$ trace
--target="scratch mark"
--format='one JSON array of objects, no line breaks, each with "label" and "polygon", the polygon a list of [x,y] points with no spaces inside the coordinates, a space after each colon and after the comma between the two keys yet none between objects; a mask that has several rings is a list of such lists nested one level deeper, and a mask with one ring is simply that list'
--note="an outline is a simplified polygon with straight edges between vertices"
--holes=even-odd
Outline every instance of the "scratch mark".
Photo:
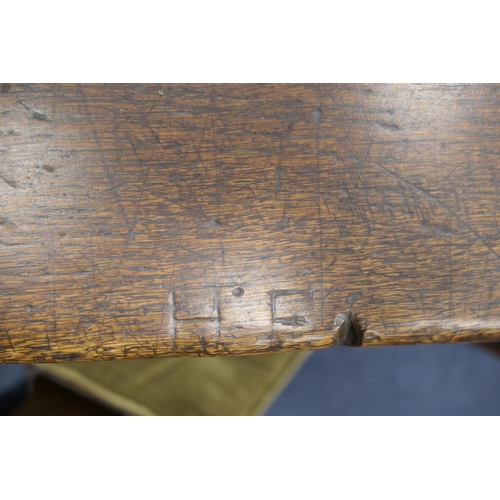
[{"label": "scratch mark", "polygon": [[481,285],[481,290],[479,294],[477,303],[478,311],[481,310],[482,306],[484,290],[485,288],[485,284],[487,280],[488,269],[489,259],[489,255],[486,255],[484,266],[484,269],[482,274]]},{"label": "scratch mark", "polygon": [[[201,205],[197,197],[185,179],[177,165],[173,163],[172,167],[176,170],[178,176],[181,181],[185,186],[188,193],[191,197],[197,206],[200,212],[201,216],[206,217],[206,214]],[[141,122],[145,128],[149,130],[153,137],[153,138],[157,145],[161,147],[166,154],[170,154],[167,149],[161,140],[158,134],[152,127],[144,118],[141,114]]]},{"label": "scratch mark", "polygon": [[[55,250],[56,240],[55,236],[56,224],[54,214],[53,200],[52,177],[49,184],[49,198],[51,225],[51,250],[49,254],[50,262],[52,270],[52,284],[53,292],[52,296],[53,314],[53,334],[57,334],[57,302],[56,281],[55,272],[56,274],[55,257]],[[47,330],[47,342],[50,351],[51,347],[49,336]]]},{"label": "scratch mark", "polygon": [[278,230],[282,230],[288,227],[289,225],[289,219],[285,217],[284,218],[283,217],[278,225]]},{"label": "scratch mark", "polygon": [[439,199],[429,193],[424,189],[415,185],[399,176],[399,175],[380,164],[375,164],[381,169],[389,175],[398,180],[412,189],[419,192],[424,195],[427,199],[432,201],[439,205],[444,210],[472,233],[480,243],[499,259],[500,259],[500,255],[495,251],[489,243],[485,241],[477,231],[459,216],[450,209]]},{"label": "scratch mark", "polygon": [[[173,258],[172,271],[170,277],[170,282],[168,286],[169,290],[172,295],[168,297],[168,302],[171,306],[169,309],[169,331],[174,333],[174,337],[171,332],[170,334],[171,342],[171,348],[175,350],[175,340],[176,336],[175,325],[175,300],[173,283],[176,271],[179,248],[183,238],[184,234],[181,234],[179,241],[175,243],[175,248]],[[159,338],[162,333],[162,326],[164,322],[165,312],[164,310],[161,320],[159,328],[157,333],[154,350],[156,353],[157,345],[158,347]],[[184,226],[187,214],[185,214],[182,222],[182,226]],[[174,340],[172,342],[172,337]]]},{"label": "scratch mark", "polygon": [[132,338],[138,345],[142,346],[146,345],[142,341],[135,336],[134,335],[131,331],[127,329],[119,319],[112,313],[108,310],[107,310],[103,312],[103,316],[108,316],[112,318],[121,328],[124,332]]},{"label": "scratch mark", "polygon": [[205,355],[209,355],[207,348],[208,344],[208,343],[205,338],[203,332],[199,333],[201,334],[197,334],[197,336],[202,347]]},{"label": "scratch mark", "polygon": [[400,130],[400,126],[395,123],[383,122],[376,122],[377,125],[381,128],[394,132],[394,131],[398,131]]},{"label": "scratch mark", "polygon": [[[222,118],[220,112],[214,102],[213,104],[213,110],[216,112],[223,129],[225,135],[233,151],[235,157],[239,164],[243,164],[232,141],[231,136],[227,131],[225,123]],[[248,182],[244,181],[243,186],[248,189],[254,198],[256,198],[256,194],[248,183]],[[255,205],[252,205],[252,208],[256,213],[261,220],[264,221],[263,217],[260,212]],[[266,167],[269,161],[269,157],[265,165]],[[198,152],[198,156],[203,163],[200,155]]]},{"label": "scratch mark", "polygon": [[16,350],[11,340],[8,329],[3,330],[5,331],[7,338],[8,341],[11,348],[15,353],[16,351]]},{"label": "scratch mark", "polygon": [[30,111],[33,111],[33,107],[29,105],[25,102],[21,100],[19,100],[18,103],[19,103],[26,109]]},{"label": "scratch mark", "polygon": [[172,351],[176,349],[175,341],[176,343],[176,336],[175,313],[175,303],[174,292],[175,291],[171,290],[168,295],[168,301],[167,303],[169,311],[169,315],[168,328],[170,339],[170,347]]},{"label": "scratch mark", "polygon": [[42,121],[47,121],[48,119],[46,115],[37,111],[35,111],[32,116],[34,117],[32,118]]},{"label": "scratch mark", "polygon": [[[81,96],[83,105],[85,109],[85,115],[88,122],[91,126],[93,136],[101,157],[101,162],[104,167],[104,173],[112,188],[116,186],[117,183],[115,179],[114,172],[112,168],[107,161],[104,150],[103,150],[99,136],[95,128],[93,120],[89,111],[87,101],[81,84],[78,84],[78,88]],[[117,190],[112,190],[113,195],[117,204],[120,213],[127,227],[130,228],[131,226],[129,219],[125,210],[120,196]]]},{"label": "scratch mark", "polygon": [[26,109],[33,112],[32,115],[33,118],[39,120],[44,121],[48,121],[48,119],[47,115],[39,111],[38,111],[32,106],[23,101],[19,100],[18,102]]},{"label": "scratch mark", "polygon": [[274,323],[280,324],[284,326],[303,326],[308,324],[309,323],[306,317],[302,316],[291,316],[293,317],[281,318],[276,318],[274,319]]},{"label": "scratch mark", "polygon": [[[98,332],[98,343],[101,344],[101,336],[102,334],[101,323],[99,315],[98,299],[97,294],[97,286],[95,272],[96,266],[94,256],[94,247],[93,236],[91,228],[89,226],[90,257],[92,267],[92,276],[93,286],[92,286],[94,298],[95,307],[97,316]],[[90,207],[90,196],[87,190],[87,200]]]},{"label": "scratch mark", "polygon": [[282,188],[281,183],[281,175],[286,171],[279,167],[276,167],[275,170],[275,194],[276,194],[280,193]]},{"label": "scratch mark", "polygon": [[319,124],[321,117],[321,112],[318,108],[319,114],[317,112],[314,116],[316,124],[316,159],[317,181],[317,194],[316,194],[318,202],[318,215],[320,254],[320,283],[321,305],[321,325],[324,326],[324,275],[323,262],[324,258],[323,247],[323,231],[322,222],[321,199],[321,181],[320,158],[319,130],[320,124]]},{"label": "scratch mark", "polygon": [[200,229],[216,229],[220,228],[222,224],[221,223],[218,219],[211,217],[208,222],[199,226]]},{"label": "scratch mark", "polygon": [[[284,148],[284,143],[285,137],[288,142],[293,125],[293,123],[290,123],[285,132],[285,123],[282,121],[282,127],[280,137],[279,163],[275,170],[275,198],[282,189],[281,176],[285,171],[282,167],[282,163]],[[285,217],[288,198],[286,195],[284,202],[283,217]]]},{"label": "scratch mark", "polygon": [[351,305],[351,306],[355,304],[361,297],[362,296],[362,292],[358,292],[360,291],[350,294],[347,300],[347,303]]},{"label": "scratch mark", "polygon": [[214,295],[216,308],[216,312],[217,314],[215,320],[215,336],[217,340],[219,340],[221,335],[220,327],[221,313],[220,298],[220,294],[219,287],[217,286],[215,287],[214,288]]},{"label": "scratch mark", "polygon": [[[221,197],[220,188],[220,166],[217,154],[217,145],[215,129],[215,120],[212,114],[212,132],[213,150],[214,164],[216,171],[215,182],[216,190],[217,210],[217,214],[220,218],[220,201]],[[213,104],[214,96],[213,97],[213,90],[210,94],[210,100],[209,107],[214,108]],[[224,259],[222,263],[224,266]]]},{"label": "scratch mark", "polygon": [[[85,273],[85,270],[83,269],[71,259],[65,256],[65,255],[50,247],[44,242],[36,238],[29,233],[21,230],[20,229],[19,233],[29,238],[34,242],[42,247],[46,250],[52,253],[59,258],[70,264],[77,269],[79,273]],[[80,284],[71,276],[71,279],[79,286],[83,289],[87,289]],[[107,279],[107,276],[103,274],[100,270],[97,270],[103,277]]]},{"label": "scratch mark", "polygon": [[49,350],[52,350],[50,338],[48,332],[47,325],[45,328],[46,335],[45,339],[46,337],[47,346]]},{"label": "scratch mark", "polygon": [[0,179],[5,182],[8,186],[14,189],[15,189],[19,188],[19,185],[17,181],[10,179],[7,178],[3,176],[0,176]]},{"label": "scratch mark", "polygon": [[[453,316],[453,278],[452,255],[452,248],[453,246],[451,237],[448,238],[449,268],[449,283],[448,287],[449,291],[449,319],[451,323]],[[452,235],[447,235],[450,236]]]},{"label": "scratch mark", "polygon": [[[101,159],[104,166],[104,170],[106,177],[110,182],[111,186],[110,190],[113,194],[119,210],[127,227],[128,235],[126,243],[121,252],[120,259],[115,276],[112,278],[108,294],[112,292],[120,276],[122,268],[122,263],[129,246],[133,232],[137,224],[137,216],[144,192],[146,183],[150,172],[151,166],[148,162],[145,175],[142,176],[142,181],[139,195],[135,200],[133,216],[133,222],[130,221],[123,207],[121,197],[118,191],[118,188],[128,183],[117,184],[114,177],[114,173],[111,167],[107,163],[102,150],[100,143],[97,138],[96,132],[93,126],[93,122],[88,113],[88,108],[83,91],[79,85],[80,93],[82,96],[83,102],[87,112],[87,120],[92,126],[92,131],[94,135],[96,143],[101,154]],[[131,147],[133,151],[136,161],[136,165],[140,168],[142,164],[142,160],[140,159],[135,145],[127,133],[125,138]],[[140,113],[140,117],[144,123],[144,116]],[[148,110],[151,111],[152,107]]]}]

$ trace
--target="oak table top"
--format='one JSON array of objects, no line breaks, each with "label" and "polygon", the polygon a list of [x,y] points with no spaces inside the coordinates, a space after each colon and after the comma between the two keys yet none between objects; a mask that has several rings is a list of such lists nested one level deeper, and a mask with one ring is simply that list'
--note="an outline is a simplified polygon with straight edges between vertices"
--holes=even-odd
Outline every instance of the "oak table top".
[{"label": "oak table top", "polygon": [[166,85],[30,85],[2,84],[0,96],[0,362],[18,363],[182,356],[233,355],[326,348],[337,344],[371,346],[439,342],[484,342],[500,340],[500,106],[498,85]]}]

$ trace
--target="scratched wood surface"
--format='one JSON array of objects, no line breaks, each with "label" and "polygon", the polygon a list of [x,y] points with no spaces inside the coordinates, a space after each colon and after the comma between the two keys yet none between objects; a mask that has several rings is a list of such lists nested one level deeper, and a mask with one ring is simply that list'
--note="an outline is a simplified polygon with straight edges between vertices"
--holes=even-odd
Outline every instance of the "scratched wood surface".
[{"label": "scratched wood surface", "polygon": [[230,355],[324,348],[339,344],[371,346],[429,342],[500,341],[500,192],[500,144],[499,85],[29,85],[3,84],[0,96],[0,362],[41,362],[171,356]]}]

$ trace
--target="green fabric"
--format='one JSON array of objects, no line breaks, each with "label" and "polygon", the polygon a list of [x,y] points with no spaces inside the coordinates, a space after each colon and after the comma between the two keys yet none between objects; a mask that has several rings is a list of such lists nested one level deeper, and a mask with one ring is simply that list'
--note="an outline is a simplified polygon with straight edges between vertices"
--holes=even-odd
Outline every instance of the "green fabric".
[{"label": "green fabric", "polygon": [[38,365],[39,369],[60,383],[129,414],[140,415],[255,415],[265,410],[277,393],[290,379],[309,353],[294,352],[238,357],[156,359]]}]

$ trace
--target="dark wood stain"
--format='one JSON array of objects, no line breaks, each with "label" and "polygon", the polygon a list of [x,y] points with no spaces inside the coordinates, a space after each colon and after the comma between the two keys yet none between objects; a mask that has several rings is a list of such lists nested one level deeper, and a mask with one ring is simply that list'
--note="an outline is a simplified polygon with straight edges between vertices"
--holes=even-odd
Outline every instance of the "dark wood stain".
[{"label": "dark wood stain", "polygon": [[234,355],[330,347],[338,344],[367,346],[438,342],[500,342],[500,133],[498,85],[17,85],[2,84],[0,98],[0,131],[0,167],[0,362],[19,363],[177,356]]}]

